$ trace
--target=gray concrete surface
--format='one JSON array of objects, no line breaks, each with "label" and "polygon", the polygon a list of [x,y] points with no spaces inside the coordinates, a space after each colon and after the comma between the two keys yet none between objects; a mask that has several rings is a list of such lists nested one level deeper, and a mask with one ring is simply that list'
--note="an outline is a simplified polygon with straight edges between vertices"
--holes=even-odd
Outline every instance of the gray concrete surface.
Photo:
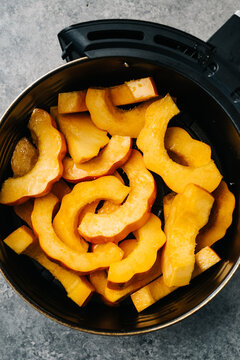
[{"label": "gray concrete surface", "polygon": [[[240,312],[240,282],[238,272],[231,281],[215,299],[200,311],[182,322],[165,330],[140,336],[119,338],[101,337],[78,332],[55,323],[36,311],[21,299],[0,276],[0,360],[35,360],[120,359],[217,359],[240,359],[240,334],[239,330]],[[77,22],[105,18],[126,18],[150,20],[176,27],[206,40],[240,7],[239,0],[183,0],[179,1],[147,0],[55,0],[51,1],[45,0],[0,0],[0,115],[24,88],[40,76],[63,63],[60,57],[61,53],[56,34],[64,27]]]}]

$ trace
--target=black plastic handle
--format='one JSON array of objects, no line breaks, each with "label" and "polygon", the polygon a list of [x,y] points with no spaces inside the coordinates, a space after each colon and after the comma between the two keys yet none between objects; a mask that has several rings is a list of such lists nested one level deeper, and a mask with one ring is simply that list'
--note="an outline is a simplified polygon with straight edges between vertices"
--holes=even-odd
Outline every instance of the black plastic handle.
[{"label": "black plastic handle", "polygon": [[207,42],[212,45],[216,50],[216,53],[223,58],[230,64],[235,67],[238,72],[240,72],[240,10],[238,10]]},{"label": "black plastic handle", "polygon": [[165,54],[168,50],[176,52],[176,58],[179,54],[187,59],[205,66],[209,58],[212,46],[186,33],[170,27],[150,22],[135,20],[128,20],[113,19],[109,20],[99,20],[76,24],[64,29],[57,35],[63,52],[62,57],[68,61],[76,59],[80,57],[97,58],[107,56],[129,56],[146,58],[154,60],[157,54]]}]

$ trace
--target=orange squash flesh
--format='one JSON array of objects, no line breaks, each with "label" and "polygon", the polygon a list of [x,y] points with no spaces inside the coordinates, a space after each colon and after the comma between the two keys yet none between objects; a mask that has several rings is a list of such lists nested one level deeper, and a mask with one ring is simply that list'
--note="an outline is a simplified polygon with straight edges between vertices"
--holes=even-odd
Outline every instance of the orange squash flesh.
[{"label": "orange squash flesh", "polygon": [[83,208],[88,204],[98,200],[109,199],[118,203],[122,202],[128,194],[130,189],[124,185],[114,176],[106,176],[95,180],[76,184],[70,193],[63,198],[60,209],[53,221],[53,225],[56,233],[63,242],[72,248],[80,251],[82,247],[79,241],[81,239],[82,240],[77,232],[77,227],[79,219],[79,216]]},{"label": "orange squash flesh", "polygon": [[235,198],[233,194],[229,190],[227,184],[222,180],[217,189],[212,194],[215,199],[209,221],[204,228],[200,230],[196,240],[197,244],[196,249],[198,251],[207,246],[210,246],[220,239],[224,237],[228,228],[232,222],[232,215],[234,210],[235,204]]},{"label": "orange squash flesh", "polygon": [[172,192],[168,194],[163,197],[163,207],[164,215],[164,219],[165,225],[169,216],[172,203],[176,195],[176,193]]},{"label": "orange squash flesh", "polygon": [[28,173],[33,167],[36,163],[38,158],[38,154],[37,150],[26,137],[22,137],[17,143],[12,156],[11,161],[11,167],[15,178],[16,177],[22,176]]},{"label": "orange squash flesh", "polygon": [[28,173],[23,176],[15,178],[8,178],[3,184],[0,193],[0,203],[9,205],[13,205],[22,203],[30,197],[37,197],[42,196],[50,191],[52,184],[61,178],[63,169],[62,160],[66,152],[66,146],[63,136],[55,127],[54,121],[46,111],[39,109],[35,109],[32,114],[28,125],[29,129],[38,138],[38,149],[39,153],[38,160],[33,168]]},{"label": "orange squash flesh", "polygon": [[134,231],[145,224],[150,215],[150,210],[156,196],[156,188],[154,179],[150,172],[145,168],[141,154],[136,150],[132,150],[131,156],[122,168],[124,170],[128,177],[131,189],[127,199],[118,209],[109,214],[99,214],[87,213],[83,218],[78,228],[80,234],[88,241],[94,243],[99,243],[109,241],[117,242],[123,240],[130,232]]},{"label": "orange squash flesh", "polygon": [[[110,92],[112,102],[115,106],[124,105],[145,101],[151,98],[158,96],[155,84],[151,77],[128,81],[123,84],[108,88]],[[64,93],[59,93],[58,98],[58,109],[60,114],[69,113],[74,113],[78,112],[87,111],[87,107],[85,101],[86,94],[86,90],[79,90],[81,91],[76,91]]]},{"label": "orange squash flesh", "polygon": [[51,191],[57,198],[61,201],[63,197],[67,194],[71,192],[71,189],[64,180],[63,181],[62,179],[57,182],[53,184]]},{"label": "orange squash flesh", "polygon": [[8,246],[18,254],[20,254],[24,251],[31,245],[35,243],[36,243],[36,239],[33,233],[27,226],[23,225],[11,233],[8,237],[4,239],[4,243]]},{"label": "orange squash flesh", "polygon": [[44,197],[35,199],[34,203],[34,207],[32,215],[32,219],[33,229],[39,240],[39,244],[42,249],[49,258],[62,264],[66,267],[82,274],[87,274],[98,269],[109,267],[113,262],[118,261],[122,258],[123,254],[122,250],[114,243],[100,244],[95,253],[80,253],[71,249],[70,247],[63,243],[54,231],[52,224],[52,216],[54,209],[58,202],[57,197],[50,193]]},{"label": "orange squash flesh", "polygon": [[178,114],[179,110],[169,94],[163,98],[156,101],[147,108],[145,119],[145,124],[138,137],[137,142],[137,146],[143,153],[144,161],[146,166],[149,170],[153,171],[161,176],[168,187],[173,191],[177,193],[181,193],[187,184],[192,183],[200,186],[210,192],[216,189],[222,178],[213,160],[211,160],[206,164],[199,167],[185,166],[175,162],[170,158],[164,145],[164,139],[168,123],[173,116]]},{"label": "orange squash flesh", "polygon": [[[165,283],[162,276],[161,276],[155,280],[147,285],[143,287],[131,295],[131,298],[135,307],[138,312],[142,311],[164,297],[176,290],[179,287],[168,287]],[[193,272],[192,277],[193,278],[200,274],[211,267],[217,263],[221,260],[219,256],[210,248],[204,248],[195,255],[195,267]]]},{"label": "orange squash flesh", "polygon": [[112,285],[117,284],[123,284],[129,282],[135,275],[140,274],[146,273],[154,264],[156,260],[158,251],[164,244],[166,240],[165,234],[162,230],[161,225],[161,221],[158,217],[153,214],[151,214],[147,222],[140,228],[134,232],[134,234],[137,240],[137,245],[133,251],[126,257],[120,261],[110,265],[108,273],[108,287],[112,287]]},{"label": "orange squash flesh", "polygon": [[[29,227],[32,228],[31,217],[31,216],[33,209],[34,203],[33,199],[29,199],[29,200],[22,204],[14,206],[14,210],[16,214],[17,215],[25,222],[26,222]],[[70,192],[71,190],[69,186],[61,179],[61,180],[53,184],[51,191],[53,194],[57,196],[59,200],[62,200],[63,196]]]},{"label": "orange squash flesh", "polygon": [[[118,289],[113,289],[108,287],[107,282],[107,273],[105,270],[101,270],[94,272],[89,276],[91,282],[94,286],[96,290],[103,298],[105,302],[112,305],[122,300],[135,291],[140,288],[144,286],[155,279],[161,275],[160,254],[158,254],[157,258],[152,268],[145,275],[142,279],[135,280],[128,285]],[[136,248],[137,244],[137,239],[128,239],[121,242],[119,246],[124,252],[123,259],[130,255],[132,251]]]},{"label": "orange squash flesh", "polygon": [[31,229],[32,227],[31,218],[32,210],[33,212],[34,200],[32,199],[30,199],[24,203],[19,205],[15,205],[13,209],[17,216],[19,216]]},{"label": "orange squash flesh", "polygon": [[57,113],[56,120],[62,133],[63,133],[66,139],[67,144],[69,153],[74,162],[78,164],[83,163],[89,160],[98,155],[100,149],[106,145],[109,141],[107,134],[107,132],[99,129],[94,125],[88,113],[68,114],[62,115]]},{"label": "orange squash flesh", "polygon": [[70,157],[66,157],[63,162],[64,171],[63,172],[63,176],[66,180],[71,182],[75,182],[97,178],[101,176],[112,174],[115,170],[117,168],[121,166],[126,162],[130,155],[131,151],[131,147],[132,141],[130,137],[116,136],[112,137],[107,145],[98,155],[98,156],[82,164],[76,164]]},{"label": "orange squash flesh", "polygon": [[203,166],[207,164],[211,161],[211,147],[203,142],[194,139],[189,135],[187,131],[179,127],[171,127],[166,130],[166,134],[164,140],[165,144],[165,148],[172,153],[176,154],[179,158],[183,160],[183,162],[190,166],[195,167],[199,167]]},{"label": "orange squash flesh", "polygon": [[80,91],[76,91],[61,93],[58,94],[58,108],[59,114],[74,113],[83,112],[87,111],[86,103],[85,102],[86,94],[87,90],[78,90]]},{"label": "orange squash flesh", "polygon": [[40,248],[32,231],[26,227],[22,226],[9,235],[4,241],[8,246],[18,254],[24,254],[34,259],[44,267],[57,279],[61,282],[67,292],[67,296],[80,306],[83,306],[89,299],[91,295],[94,290],[94,288],[89,282],[86,277],[77,275],[77,274],[69,270],[63,268],[57,264],[49,260]]},{"label": "orange squash flesh", "polygon": [[187,285],[190,281],[194,267],[195,258],[194,254],[195,248],[195,239],[200,229],[207,223],[214,200],[213,196],[203,189],[193,184],[188,184],[183,193],[176,195],[172,203],[169,216],[165,225],[166,243],[162,253],[162,262],[163,280],[168,287],[177,286],[182,286]]},{"label": "orange squash flesh", "polygon": [[145,116],[146,110],[153,100],[150,100],[141,104],[130,110],[123,110],[115,107],[112,102],[110,92],[108,89],[99,89],[89,88],[87,92],[86,99],[86,104],[91,116],[92,120],[96,126],[100,129],[108,131],[109,134],[114,135],[129,136],[133,138],[136,138],[143,127],[145,120]]}]

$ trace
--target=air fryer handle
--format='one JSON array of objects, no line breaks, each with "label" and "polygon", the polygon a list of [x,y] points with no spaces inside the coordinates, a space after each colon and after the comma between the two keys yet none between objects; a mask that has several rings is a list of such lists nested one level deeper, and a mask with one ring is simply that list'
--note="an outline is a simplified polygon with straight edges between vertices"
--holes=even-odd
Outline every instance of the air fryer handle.
[{"label": "air fryer handle", "polygon": [[137,20],[111,19],[109,20],[99,20],[76,24],[62,30],[58,35],[59,42],[63,51],[62,58],[70,61],[81,57],[96,58],[114,56],[129,56],[136,57],[136,55],[141,58],[153,59],[166,52],[168,48],[172,50],[178,46],[184,49],[189,49],[199,55],[199,62],[203,61],[210,51],[211,46],[198,39],[193,36],[167,26],[151,22]]},{"label": "air fryer handle", "polygon": [[207,42],[212,45],[216,50],[216,53],[223,58],[233,66],[240,72],[240,10],[238,10]]}]

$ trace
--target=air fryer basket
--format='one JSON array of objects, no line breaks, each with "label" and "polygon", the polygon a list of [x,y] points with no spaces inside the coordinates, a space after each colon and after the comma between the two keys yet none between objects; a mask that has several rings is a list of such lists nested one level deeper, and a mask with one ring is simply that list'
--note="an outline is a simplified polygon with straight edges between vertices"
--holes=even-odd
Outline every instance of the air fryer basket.
[{"label": "air fryer basket", "polygon": [[[168,92],[177,99],[177,103],[181,113],[171,121],[170,125],[182,126],[189,131],[191,135],[210,144],[212,148],[212,154],[230,189],[236,195],[236,208],[234,212],[233,223],[223,240],[215,245],[216,250],[222,258],[221,262],[197,278],[188,286],[176,291],[138,315],[129,300],[125,300],[119,307],[112,308],[100,303],[96,297],[84,308],[80,308],[65,296],[65,291],[57,281],[43,268],[24,256],[18,256],[1,242],[0,262],[2,273],[14,288],[29,302],[45,314],[62,323],[84,331],[100,334],[133,334],[155,330],[169,325],[191,314],[211,299],[227,282],[238,267],[240,254],[239,194],[240,190],[239,171],[240,149],[240,102],[238,96],[240,81],[239,65],[240,61],[239,51],[230,65],[226,56],[215,45],[219,40],[220,33],[226,34],[226,30],[219,30],[209,43],[205,43],[189,35],[167,27],[147,22],[110,20],[79,24],[63,30],[58,36],[63,50],[63,57],[72,60],[80,56],[85,57],[70,62],[44,76],[22,93],[4,114],[0,126],[0,181],[11,175],[9,163],[16,142],[26,131],[26,125],[34,106],[49,110],[50,106],[57,104],[57,93],[66,91],[86,88],[90,86],[107,86],[121,83],[126,80],[148,76],[153,77],[161,94]],[[0,234],[1,240],[21,224],[10,207],[0,205]],[[156,176],[159,197],[153,207],[153,211],[160,216],[162,207],[161,197],[166,190],[160,178]],[[235,14],[225,25],[225,29],[237,26],[240,33],[240,20]]]}]

